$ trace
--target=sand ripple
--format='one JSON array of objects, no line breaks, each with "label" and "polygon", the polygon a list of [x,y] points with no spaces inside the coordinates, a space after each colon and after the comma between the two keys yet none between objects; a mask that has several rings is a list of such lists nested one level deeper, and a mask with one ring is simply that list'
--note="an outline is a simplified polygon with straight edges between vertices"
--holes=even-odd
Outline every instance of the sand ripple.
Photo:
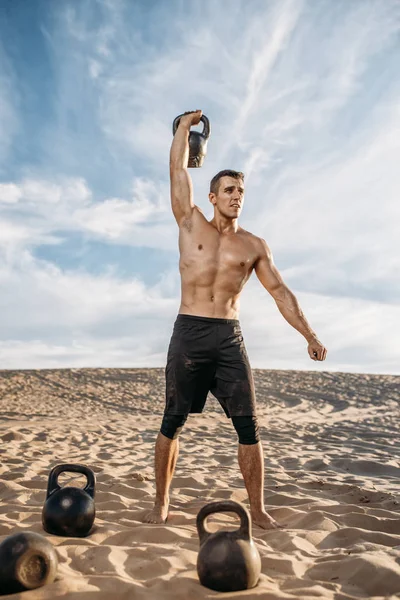
[{"label": "sand ripple", "polygon": [[[237,462],[237,441],[232,427],[211,395],[204,415],[190,417],[181,435],[181,450],[171,493],[171,514],[166,525],[143,524],[141,518],[152,507],[154,492],[153,463],[154,445],[162,414],[165,382],[163,369],[74,369],[47,371],[0,371],[1,418],[0,424],[0,539],[16,531],[29,530],[44,534],[56,545],[60,560],[57,580],[44,588],[8,597],[18,600],[48,600],[58,597],[74,600],[149,599],[194,600],[221,596],[199,585],[196,570],[198,543],[195,521],[197,513],[206,502],[229,498],[247,504],[247,496]],[[312,372],[254,370],[265,459],[265,498],[268,512],[279,521],[289,524],[286,530],[265,531],[254,525],[253,534],[262,559],[262,574],[258,587],[243,593],[225,594],[223,598],[302,599],[319,598],[337,600],[368,598],[379,599],[400,597],[400,452],[399,377]],[[45,534],[40,523],[49,470],[59,462],[81,462],[96,471],[96,521],[93,533],[86,539],[63,538]],[[209,518],[210,529],[238,527],[238,520],[233,514],[219,514]],[[84,485],[85,478],[65,473],[59,480],[66,485]]]}]

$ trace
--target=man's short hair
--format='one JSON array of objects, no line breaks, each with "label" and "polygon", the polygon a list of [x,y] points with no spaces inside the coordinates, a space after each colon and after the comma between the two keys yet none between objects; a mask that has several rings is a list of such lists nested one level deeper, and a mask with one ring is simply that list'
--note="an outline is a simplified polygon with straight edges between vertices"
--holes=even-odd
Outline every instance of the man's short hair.
[{"label": "man's short hair", "polygon": [[217,173],[212,179],[210,183],[210,193],[217,194],[219,189],[219,182],[222,177],[227,176],[244,181],[244,173],[236,171],[227,169],[228,170],[223,170]]}]

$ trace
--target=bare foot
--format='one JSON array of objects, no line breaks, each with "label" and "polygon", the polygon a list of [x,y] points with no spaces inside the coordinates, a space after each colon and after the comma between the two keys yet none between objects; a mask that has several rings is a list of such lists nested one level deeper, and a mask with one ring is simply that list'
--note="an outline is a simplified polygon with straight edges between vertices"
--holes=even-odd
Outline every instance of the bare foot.
[{"label": "bare foot", "polygon": [[143,517],[142,521],[146,523],[155,523],[157,524],[166,523],[168,516],[169,501],[162,504],[156,501],[153,510],[148,513]]},{"label": "bare foot", "polygon": [[276,529],[280,529],[285,528],[285,525],[279,523],[264,511],[259,513],[253,514],[252,512],[252,523],[257,525],[262,528],[267,530]]}]

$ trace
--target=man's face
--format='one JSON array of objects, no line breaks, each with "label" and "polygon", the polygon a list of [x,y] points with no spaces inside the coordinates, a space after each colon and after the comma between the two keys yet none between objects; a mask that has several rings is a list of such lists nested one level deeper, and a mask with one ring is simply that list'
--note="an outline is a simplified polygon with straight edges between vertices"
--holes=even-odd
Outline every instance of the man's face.
[{"label": "man's face", "polygon": [[223,176],[219,181],[219,188],[217,194],[210,194],[210,200],[218,209],[218,210],[224,217],[233,219],[239,217],[243,205],[244,197],[244,188],[242,180],[227,176]]}]

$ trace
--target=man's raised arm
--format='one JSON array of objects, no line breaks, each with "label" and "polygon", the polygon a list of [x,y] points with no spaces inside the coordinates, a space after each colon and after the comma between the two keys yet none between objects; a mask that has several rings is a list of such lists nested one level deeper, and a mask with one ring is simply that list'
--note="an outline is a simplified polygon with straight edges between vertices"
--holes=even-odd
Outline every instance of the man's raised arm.
[{"label": "man's raised arm", "polygon": [[187,168],[189,155],[189,138],[190,126],[199,124],[202,114],[202,110],[197,111],[184,114],[181,118],[172,143],[170,153],[170,171],[171,193],[171,202],[173,213],[179,226],[183,218],[190,216],[194,207],[192,182]]}]

